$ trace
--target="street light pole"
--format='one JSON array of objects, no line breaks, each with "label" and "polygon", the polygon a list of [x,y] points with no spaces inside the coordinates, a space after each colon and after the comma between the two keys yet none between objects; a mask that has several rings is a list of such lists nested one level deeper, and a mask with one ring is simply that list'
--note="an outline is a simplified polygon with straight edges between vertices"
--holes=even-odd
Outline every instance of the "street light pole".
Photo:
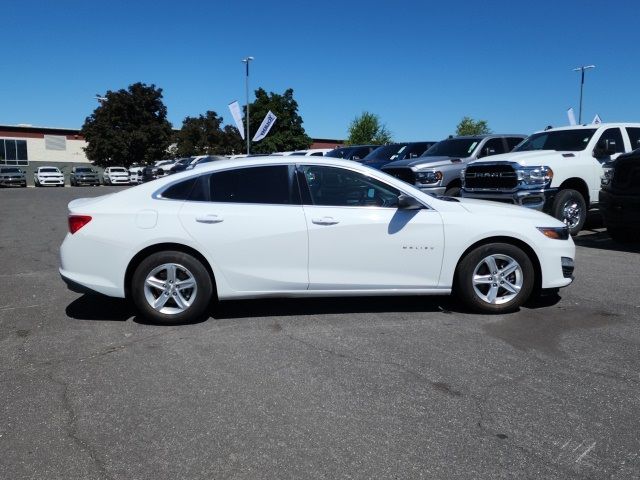
[{"label": "street light pole", "polygon": [[249,125],[249,118],[250,120],[249,111],[249,64],[255,57],[249,56],[241,60],[246,64],[245,90],[246,96],[246,145],[247,155],[251,154],[250,153],[250,148]]},{"label": "street light pole", "polygon": [[580,96],[579,117],[578,124],[582,124],[581,118],[582,114],[583,96],[583,90],[585,74],[585,70],[595,68],[595,65],[589,65],[585,66],[581,66],[573,69],[573,71],[581,71]]}]

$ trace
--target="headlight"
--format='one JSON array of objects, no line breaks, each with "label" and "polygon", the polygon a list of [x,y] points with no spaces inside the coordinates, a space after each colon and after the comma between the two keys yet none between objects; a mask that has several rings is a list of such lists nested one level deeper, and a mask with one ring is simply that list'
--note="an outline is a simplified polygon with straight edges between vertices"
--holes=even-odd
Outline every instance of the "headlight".
[{"label": "headlight", "polygon": [[608,186],[611,182],[613,178],[614,173],[614,169],[612,168],[604,168],[604,172],[602,176],[601,177],[601,186],[603,187]]},{"label": "headlight", "polygon": [[567,227],[536,227],[540,232],[547,237],[552,239],[563,240],[567,240],[569,237],[569,231]]},{"label": "headlight", "polygon": [[442,172],[438,171],[424,171],[422,172],[416,172],[416,182],[424,184],[431,184],[438,183],[442,178]]},{"label": "headlight", "polygon": [[546,166],[532,166],[530,167],[520,167],[516,170],[519,183],[525,187],[540,187],[549,185],[553,178],[553,172],[551,168]]}]

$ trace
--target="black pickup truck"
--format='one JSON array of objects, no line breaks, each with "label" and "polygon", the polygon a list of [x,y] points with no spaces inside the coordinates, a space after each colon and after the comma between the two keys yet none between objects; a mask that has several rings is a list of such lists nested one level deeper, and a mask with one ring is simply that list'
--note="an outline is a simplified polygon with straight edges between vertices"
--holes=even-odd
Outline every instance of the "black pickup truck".
[{"label": "black pickup truck", "polygon": [[615,240],[625,242],[635,241],[640,243],[640,148],[629,153],[621,155],[609,165],[606,165],[599,196],[599,208],[610,236]]}]

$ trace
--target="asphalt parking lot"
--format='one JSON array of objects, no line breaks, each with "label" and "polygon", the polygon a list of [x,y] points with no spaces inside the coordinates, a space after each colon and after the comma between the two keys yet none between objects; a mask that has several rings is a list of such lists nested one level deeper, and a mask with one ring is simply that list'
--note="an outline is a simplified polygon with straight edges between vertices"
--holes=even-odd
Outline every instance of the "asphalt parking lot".
[{"label": "asphalt parking lot", "polygon": [[58,275],[58,248],[66,232],[66,205],[71,199],[119,191],[119,187],[0,190],[0,479],[157,479],[286,478],[621,479],[640,478],[640,249],[611,242],[600,228],[578,236],[576,281],[558,297],[505,316],[481,316],[462,312],[453,299],[437,297],[242,301],[220,304],[208,321],[192,325],[165,327],[144,324],[125,301],[80,295],[68,291]]}]

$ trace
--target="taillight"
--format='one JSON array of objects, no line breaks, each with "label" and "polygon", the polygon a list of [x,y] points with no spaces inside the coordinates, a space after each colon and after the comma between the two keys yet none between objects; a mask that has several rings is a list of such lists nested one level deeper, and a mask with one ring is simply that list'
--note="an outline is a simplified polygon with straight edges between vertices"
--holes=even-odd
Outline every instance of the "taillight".
[{"label": "taillight", "polygon": [[92,220],[92,216],[80,215],[69,215],[68,220],[70,234],[74,234],[75,233],[87,224]]}]

